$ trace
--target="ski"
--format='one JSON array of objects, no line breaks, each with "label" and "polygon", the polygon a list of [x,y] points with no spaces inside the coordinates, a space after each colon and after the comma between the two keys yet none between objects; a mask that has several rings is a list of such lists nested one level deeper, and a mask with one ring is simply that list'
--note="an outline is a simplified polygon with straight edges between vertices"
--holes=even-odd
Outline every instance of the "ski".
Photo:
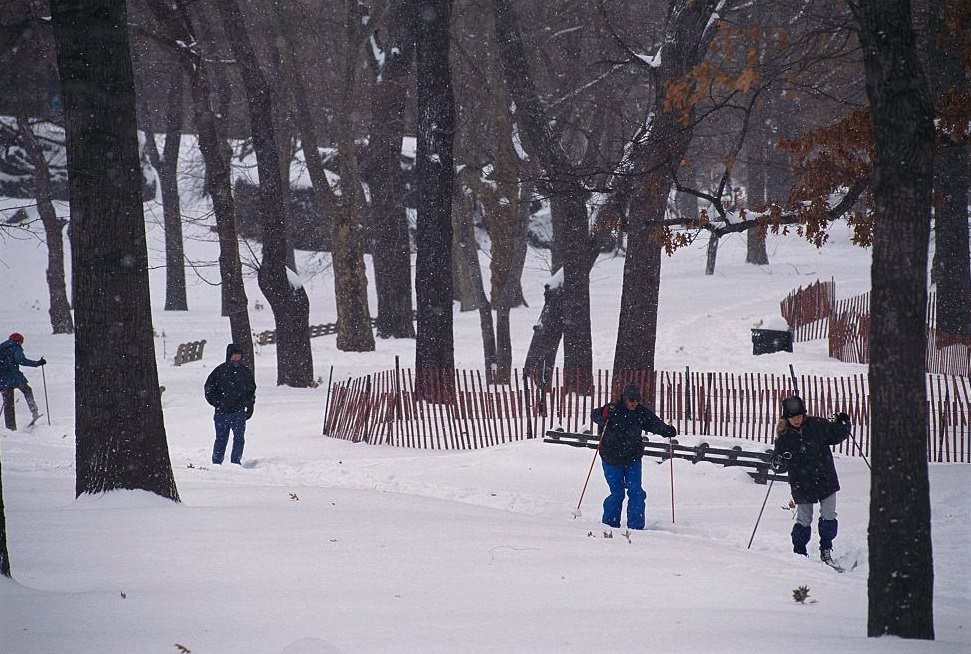
[{"label": "ski", "polygon": [[838,573],[845,573],[846,569],[839,564],[834,561],[825,561],[821,561],[823,564],[833,569]]},{"label": "ski", "polygon": [[40,418],[45,414],[41,413],[36,416],[28,423],[27,423],[26,427],[32,427],[37,421]]}]

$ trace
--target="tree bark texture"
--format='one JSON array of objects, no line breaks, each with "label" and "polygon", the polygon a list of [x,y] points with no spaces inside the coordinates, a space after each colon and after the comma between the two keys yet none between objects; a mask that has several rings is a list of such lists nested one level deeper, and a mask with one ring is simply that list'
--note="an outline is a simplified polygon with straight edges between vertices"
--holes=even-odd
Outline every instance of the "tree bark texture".
[{"label": "tree bark texture", "polygon": [[[936,151],[934,177],[935,208],[934,215],[934,235],[935,253],[932,269],[932,278],[937,288],[936,324],[938,329],[951,335],[971,337],[971,249],[969,245],[968,199],[971,180],[968,143],[948,140]],[[944,12],[955,9],[957,0],[931,0],[929,10],[930,60],[934,63],[928,67],[932,94],[939,119],[947,115],[949,95],[953,93],[956,98],[966,97],[969,87],[968,73],[962,61],[963,55],[957,38],[945,20]]]},{"label": "tree bark texture", "polygon": [[143,489],[173,500],[179,499],[168,453],[155,356],[148,277],[148,262],[141,194],[142,177],[138,151],[133,72],[128,41],[125,0],[51,1],[58,68],[63,96],[73,240],[72,261],[76,305],[75,314],[76,493],[100,493],[115,489]]},{"label": "tree bark texture", "polygon": [[224,140],[220,136],[213,107],[209,71],[198,51],[180,45],[198,43],[185,0],[179,0],[174,7],[164,0],[146,0],[147,7],[162,25],[173,45],[190,83],[190,101],[200,149],[206,172],[205,176],[206,188],[212,201],[219,247],[219,267],[222,290],[222,315],[229,318],[232,341],[242,348],[244,363],[252,368],[254,364],[252,332],[248,314],[248,302],[243,281],[236,228],[235,203],[232,193],[231,169]]},{"label": "tree bark texture", "polygon": [[2,459],[0,459],[0,576],[11,577],[11,564],[7,544],[5,516],[5,511],[3,499],[2,468]]},{"label": "tree bark texture", "polygon": [[451,275],[447,273],[452,268],[452,195],[454,179],[453,140],[455,125],[455,112],[449,65],[449,33],[451,0],[419,0],[417,4],[417,46],[416,50],[418,99],[417,159],[418,199],[416,278],[417,308],[416,369],[416,390],[426,398],[448,402],[453,396],[454,348]]},{"label": "tree bark texture", "polygon": [[657,323],[657,303],[659,295],[661,242],[656,228],[665,214],[668,193],[692,138],[693,109],[680,110],[667,105],[671,84],[687,75],[704,58],[711,35],[710,22],[719,4],[718,0],[671,0],[665,30],[665,37],[658,56],[661,62],[656,71],[655,97],[651,113],[640,136],[631,147],[629,176],[622,177],[634,184],[630,216],[626,229],[628,235],[621,311],[614,362],[614,376],[623,375],[622,371],[653,371]]},{"label": "tree bark texture", "polygon": [[53,334],[69,334],[74,332],[74,323],[67,291],[65,275],[63,233],[63,229],[67,221],[57,218],[52,199],[50,171],[43,149],[33,132],[27,116],[22,114],[18,119],[18,127],[24,146],[32,165],[38,213],[45,231],[45,240],[48,252],[48,263],[46,275],[49,297],[49,313]]},{"label": "tree bark texture", "polygon": [[343,75],[342,110],[338,120],[338,140],[341,193],[339,208],[332,221],[332,254],[337,314],[337,349],[344,351],[362,352],[375,350],[375,344],[370,317],[364,259],[365,234],[363,224],[367,207],[360,176],[354,138],[354,121],[358,84],[357,73],[365,37],[356,0],[345,0],[345,57]]},{"label": "tree bark texture", "polygon": [[867,90],[875,127],[874,196],[875,205],[872,268],[870,370],[872,467],[869,528],[868,635],[933,639],[933,574],[926,429],[915,425],[914,417],[926,413],[926,379],[924,363],[926,343],[927,260],[931,213],[934,139],[933,108],[917,56],[908,0],[870,0],[850,4],[859,23]]},{"label": "tree bark texture", "polygon": [[273,310],[276,329],[277,359],[277,384],[295,387],[310,387],[313,383],[313,367],[309,327],[309,299],[295,272],[287,270],[287,222],[278,149],[274,130],[272,94],[260,68],[255,51],[250,41],[237,0],[220,0],[217,4],[232,51],[240,66],[246,97],[258,172],[262,229],[262,260],[258,273],[259,286]]},{"label": "tree bark texture", "polygon": [[388,21],[389,26],[383,50],[384,59],[372,95],[372,116],[369,147],[372,232],[374,268],[377,299],[377,336],[383,338],[415,338],[412,296],[411,252],[407,218],[403,198],[403,182],[401,176],[401,150],[404,131],[404,117],[414,53],[418,15],[415,0],[400,0],[392,4]]},{"label": "tree bark texture", "polygon": [[549,197],[553,219],[555,250],[561,253],[563,265],[562,310],[564,351],[563,366],[565,383],[579,392],[586,393],[592,388],[592,345],[590,321],[589,269],[587,262],[588,236],[586,201],[587,193],[559,141],[541,104],[530,74],[516,16],[508,0],[493,0],[498,46],[510,96],[516,106],[516,119],[522,127],[524,149],[541,164],[545,172],[541,184]]}]

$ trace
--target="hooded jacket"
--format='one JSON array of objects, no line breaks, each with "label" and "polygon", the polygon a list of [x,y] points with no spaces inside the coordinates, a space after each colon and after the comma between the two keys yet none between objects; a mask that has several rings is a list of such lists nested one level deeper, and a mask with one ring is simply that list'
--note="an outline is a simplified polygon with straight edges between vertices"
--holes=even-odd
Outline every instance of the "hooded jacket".
[{"label": "hooded jacket", "polygon": [[42,363],[27,358],[20,344],[12,340],[8,340],[0,344],[0,388],[15,387],[23,386],[28,384],[28,380],[20,370],[19,366],[24,365],[30,367],[39,367]]},{"label": "hooded jacket", "polygon": [[806,416],[799,430],[785,420],[780,420],[777,429],[777,437],[774,447],[776,454],[792,456],[786,461],[793,500],[798,504],[812,503],[822,500],[838,491],[840,487],[831,448],[846,439],[850,432],[849,424],[833,422],[817,417]]},{"label": "hooded jacket", "polygon": [[644,430],[668,437],[677,436],[677,430],[672,426],[665,425],[652,411],[640,404],[633,410],[628,409],[622,400],[614,404],[609,404],[594,410],[591,415],[593,422],[602,427],[606,426],[601,437],[599,452],[602,459],[606,464],[628,466],[643,457],[644,445],[641,434]]},{"label": "hooded jacket", "polygon": [[255,404],[255,398],[256,386],[253,374],[249,367],[241,363],[237,365],[230,362],[231,356],[235,353],[243,354],[241,348],[234,344],[229,344],[226,350],[226,361],[215,368],[208,377],[204,387],[206,401],[215,408],[215,413],[237,413],[247,410]]}]

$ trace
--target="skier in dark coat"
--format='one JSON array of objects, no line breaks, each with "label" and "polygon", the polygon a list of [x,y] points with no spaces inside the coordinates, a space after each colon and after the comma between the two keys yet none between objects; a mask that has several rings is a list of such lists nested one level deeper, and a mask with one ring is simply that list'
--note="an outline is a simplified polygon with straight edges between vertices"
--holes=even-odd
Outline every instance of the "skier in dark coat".
[{"label": "skier in dark coat", "polygon": [[215,368],[208,377],[205,383],[205,397],[208,403],[214,407],[215,441],[211,460],[215,464],[222,464],[231,429],[233,433],[233,445],[231,453],[231,463],[240,464],[243,450],[246,421],[253,416],[256,386],[253,374],[249,367],[242,364],[242,350],[237,344],[229,344],[226,349],[226,361]]},{"label": "skier in dark coat", "polygon": [[801,398],[793,396],[782,401],[782,417],[777,426],[777,436],[774,447],[776,455],[774,468],[788,472],[792,497],[797,506],[796,521],[791,532],[793,552],[807,556],[807,545],[811,537],[814,503],[821,504],[818,526],[821,560],[832,563],[833,540],[837,534],[836,494],[840,487],[831,448],[846,439],[850,433],[850,419],[846,413],[838,413],[833,421],[806,415],[806,408]]},{"label": "skier in dark coat", "polygon": [[640,404],[641,396],[638,384],[627,384],[622,393],[621,400],[593,410],[590,418],[603,429],[599,451],[605,478],[611,492],[603,503],[603,523],[612,527],[620,527],[625,490],[628,498],[627,525],[629,529],[645,529],[646,493],[642,486],[643,431],[653,432],[667,438],[677,437],[677,429],[670,425],[665,425],[652,411]]},{"label": "skier in dark coat", "polygon": [[36,421],[40,414],[33,392],[26,377],[20,370],[20,366],[37,367],[46,365],[46,359],[32,360],[25,356],[22,345],[24,341],[23,335],[15,332],[10,335],[7,341],[0,344],[0,393],[3,399],[5,421],[8,429],[14,430],[16,426],[13,409],[14,397],[14,390],[19,389],[22,393],[32,414],[32,419]]}]

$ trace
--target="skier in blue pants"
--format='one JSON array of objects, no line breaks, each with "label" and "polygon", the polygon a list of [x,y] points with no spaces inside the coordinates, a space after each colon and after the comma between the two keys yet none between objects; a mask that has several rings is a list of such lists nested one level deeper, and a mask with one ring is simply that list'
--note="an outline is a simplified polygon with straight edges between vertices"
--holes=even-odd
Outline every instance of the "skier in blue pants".
[{"label": "skier in blue pants", "polygon": [[648,431],[669,439],[678,435],[677,428],[667,425],[650,410],[641,404],[641,394],[638,385],[631,383],[624,388],[620,400],[593,410],[591,418],[602,430],[600,452],[604,474],[610,493],[604,501],[602,522],[608,526],[620,528],[621,518],[625,491],[628,499],[627,528],[639,530],[645,528],[646,494],[642,485],[643,431]]}]

